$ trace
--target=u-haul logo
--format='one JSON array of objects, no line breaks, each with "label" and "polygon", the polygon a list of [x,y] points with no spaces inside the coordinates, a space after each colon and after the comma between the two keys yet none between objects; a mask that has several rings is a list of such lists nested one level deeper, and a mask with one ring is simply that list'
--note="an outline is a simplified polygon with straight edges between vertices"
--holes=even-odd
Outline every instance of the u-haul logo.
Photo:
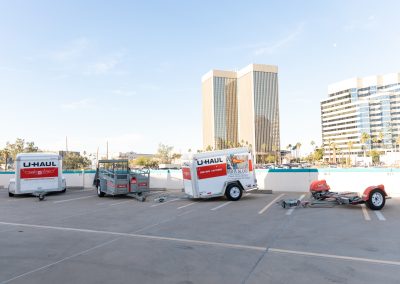
[{"label": "u-haul logo", "polygon": [[225,163],[225,161],[223,161],[221,157],[216,157],[218,158],[210,158],[199,160],[197,161],[197,165],[199,166],[206,165],[210,165],[214,164]]},{"label": "u-haul logo", "polygon": [[39,167],[57,167],[56,163],[53,161],[45,162],[41,161],[43,162],[23,162],[23,166],[24,168]]}]

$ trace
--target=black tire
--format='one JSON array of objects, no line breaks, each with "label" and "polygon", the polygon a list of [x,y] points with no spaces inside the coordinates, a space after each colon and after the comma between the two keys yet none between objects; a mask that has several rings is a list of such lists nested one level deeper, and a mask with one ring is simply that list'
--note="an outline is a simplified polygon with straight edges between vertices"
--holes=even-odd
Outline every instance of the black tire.
[{"label": "black tire", "polygon": [[225,194],[228,199],[232,201],[237,201],[241,198],[242,194],[242,189],[238,184],[234,183],[232,183],[227,186]]},{"label": "black tire", "polygon": [[105,195],[105,193],[101,191],[101,186],[99,185],[95,188],[97,188],[97,195],[100,197],[104,197]]},{"label": "black tire", "polygon": [[38,199],[40,200],[38,201],[43,201],[45,199],[45,195],[43,194],[39,194]]},{"label": "black tire", "polygon": [[14,197],[14,193],[8,192],[9,197]]},{"label": "black tire", "polygon": [[66,188],[65,188],[60,192],[62,193],[66,193]]},{"label": "black tire", "polygon": [[366,203],[368,207],[372,210],[380,210],[384,207],[386,199],[383,191],[377,188],[373,190],[372,190]]}]

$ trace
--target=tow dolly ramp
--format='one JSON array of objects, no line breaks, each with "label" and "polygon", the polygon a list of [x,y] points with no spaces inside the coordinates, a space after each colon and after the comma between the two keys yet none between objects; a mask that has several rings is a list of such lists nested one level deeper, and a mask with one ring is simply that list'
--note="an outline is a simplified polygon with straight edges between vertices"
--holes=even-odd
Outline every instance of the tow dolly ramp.
[{"label": "tow dolly ramp", "polygon": [[356,192],[331,192],[330,187],[325,180],[316,180],[311,183],[310,188],[310,192],[311,196],[306,200],[290,199],[283,199],[277,202],[280,205],[284,208],[299,207],[320,207],[328,208],[340,205],[350,205],[365,204],[372,210],[381,210],[385,205],[386,199],[390,199],[385,190],[384,185],[370,186],[366,188],[361,196]]}]

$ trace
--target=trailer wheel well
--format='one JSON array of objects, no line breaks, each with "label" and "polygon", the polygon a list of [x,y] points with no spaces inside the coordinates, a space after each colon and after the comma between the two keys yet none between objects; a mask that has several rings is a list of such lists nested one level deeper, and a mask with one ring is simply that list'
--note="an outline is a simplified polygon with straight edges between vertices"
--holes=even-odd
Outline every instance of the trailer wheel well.
[{"label": "trailer wheel well", "polygon": [[239,186],[241,190],[244,191],[244,189],[242,185],[239,180],[235,180],[237,181],[231,181],[227,183],[224,190],[224,195],[226,191],[226,189],[227,189],[229,185],[233,184],[238,186],[238,188]]}]

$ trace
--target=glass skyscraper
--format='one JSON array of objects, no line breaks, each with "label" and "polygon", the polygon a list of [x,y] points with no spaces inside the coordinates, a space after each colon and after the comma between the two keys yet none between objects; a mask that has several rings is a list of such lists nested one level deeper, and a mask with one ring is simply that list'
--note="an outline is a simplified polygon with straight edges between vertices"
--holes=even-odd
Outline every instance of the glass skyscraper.
[{"label": "glass skyscraper", "polygon": [[355,78],[340,82],[329,86],[328,95],[328,99],[322,100],[321,105],[322,139],[325,152],[324,159],[335,162],[348,156],[361,156],[365,152],[372,150],[385,151],[389,151],[395,149],[400,132],[400,73],[381,75],[362,78]]},{"label": "glass skyscraper", "polygon": [[255,156],[257,161],[261,162],[262,158],[270,154],[278,156],[280,145],[279,120],[278,75],[277,66],[252,64],[237,72],[216,70],[210,71],[202,77],[203,113],[203,145],[204,149],[223,149],[237,146],[239,143],[251,147]]}]

